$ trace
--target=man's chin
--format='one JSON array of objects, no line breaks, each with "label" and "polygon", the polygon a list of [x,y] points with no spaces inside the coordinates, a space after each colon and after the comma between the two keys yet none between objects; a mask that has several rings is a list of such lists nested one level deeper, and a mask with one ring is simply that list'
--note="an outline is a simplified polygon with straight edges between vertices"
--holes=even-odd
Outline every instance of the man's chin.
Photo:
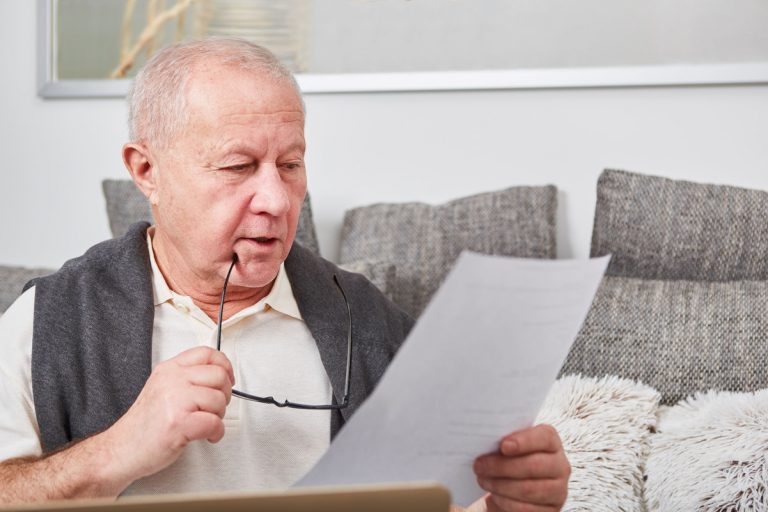
[{"label": "man's chin", "polygon": [[244,261],[239,257],[238,261],[233,271],[230,281],[231,284],[238,287],[258,289],[268,286],[274,281],[279,271],[282,261],[280,260],[266,262],[262,261]]},{"label": "man's chin", "polygon": [[278,238],[266,240],[248,239],[242,238],[235,244],[234,249],[237,256],[237,262],[233,271],[231,279],[232,284],[243,287],[254,288],[260,288],[270,285],[276,277],[281,265],[287,256],[286,246],[284,241]]}]

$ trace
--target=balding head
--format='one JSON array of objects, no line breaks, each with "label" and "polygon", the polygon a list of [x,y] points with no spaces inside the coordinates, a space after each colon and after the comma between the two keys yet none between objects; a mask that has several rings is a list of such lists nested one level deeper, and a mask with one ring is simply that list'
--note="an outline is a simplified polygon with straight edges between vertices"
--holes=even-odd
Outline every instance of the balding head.
[{"label": "balding head", "polygon": [[229,38],[212,38],[168,46],[153,56],[137,75],[128,94],[129,112],[129,136],[131,140],[161,149],[166,147],[188,120],[187,97],[188,85],[198,67],[208,64],[247,71],[276,82],[282,82],[301,98],[300,90],[292,74],[269,50],[244,40]]}]

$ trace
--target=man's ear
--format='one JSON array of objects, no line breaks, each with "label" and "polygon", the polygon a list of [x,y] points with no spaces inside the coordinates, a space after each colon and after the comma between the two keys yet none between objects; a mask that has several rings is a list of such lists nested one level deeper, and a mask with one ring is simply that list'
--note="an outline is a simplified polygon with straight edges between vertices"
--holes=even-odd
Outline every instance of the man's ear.
[{"label": "man's ear", "polygon": [[142,144],[138,143],[126,143],[123,147],[122,151],[123,161],[133,180],[137,186],[153,206],[157,204],[157,168],[156,163],[148,148]]}]

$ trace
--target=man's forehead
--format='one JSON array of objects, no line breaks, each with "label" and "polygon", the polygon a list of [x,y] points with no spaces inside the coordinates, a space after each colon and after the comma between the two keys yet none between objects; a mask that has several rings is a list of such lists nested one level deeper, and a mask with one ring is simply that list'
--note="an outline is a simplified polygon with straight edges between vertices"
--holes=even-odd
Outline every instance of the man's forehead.
[{"label": "man's forehead", "polygon": [[188,114],[199,114],[206,117],[211,116],[215,118],[233,117],[261,116],[265,122],[272,120],[279,122],[296,121],[303,121],[303,105],[297,92],[288,79],[275,77],[265,70],[244,70],[231,65],[216,65],[205,67],[198,65],[195,70],[191,73],[186,92]]},{"label": "man's forehead", "polygon": [[[208,150],[220,155],[234,155],[239,154],[244,155],[265,150],[261,140],[244,140],[236,138],[222,137],[210,140],[203,146]],[[274,150],[281,154],[286,154],[303,155],[306,149],[305,143],[303,138],[299,137],[285,140],[276,141],[272,141],[275,145]]]}]

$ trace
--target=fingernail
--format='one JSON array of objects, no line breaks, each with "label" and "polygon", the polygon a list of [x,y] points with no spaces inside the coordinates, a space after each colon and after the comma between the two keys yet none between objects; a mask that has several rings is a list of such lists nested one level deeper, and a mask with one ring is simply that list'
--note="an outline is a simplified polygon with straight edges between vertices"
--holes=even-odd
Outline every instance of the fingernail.
[{"label": "fingernail", "polygon": [[518,449],[518,443],[513,440],[505,440],[501,446],[501,450],[504,455],[513,455]]}]

